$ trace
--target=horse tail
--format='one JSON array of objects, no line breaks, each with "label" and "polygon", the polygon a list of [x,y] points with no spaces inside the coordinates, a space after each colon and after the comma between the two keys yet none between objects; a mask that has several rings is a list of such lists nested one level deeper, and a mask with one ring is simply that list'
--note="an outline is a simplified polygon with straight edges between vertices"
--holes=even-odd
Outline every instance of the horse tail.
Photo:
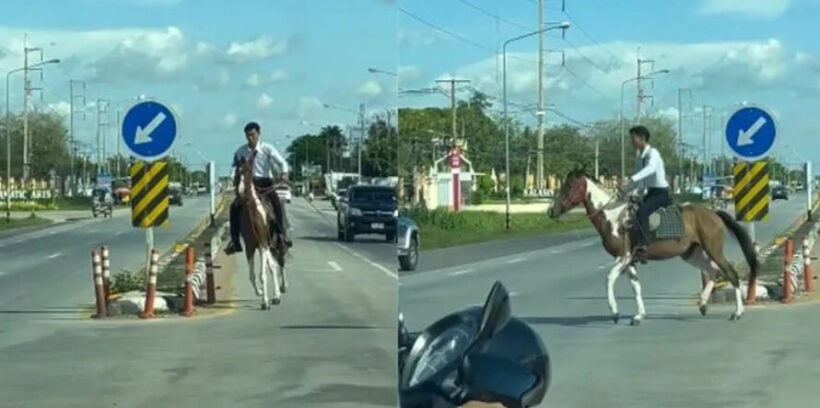
[{"label": "horse tail", "polygon": [[724,211],[719,210],[715,212],[721,219],[723,223],[736,237],[740,245],[745,258],[750,268],[750,278],[756,278],[760,266],[754,244],[746,231],[731,215]]}]

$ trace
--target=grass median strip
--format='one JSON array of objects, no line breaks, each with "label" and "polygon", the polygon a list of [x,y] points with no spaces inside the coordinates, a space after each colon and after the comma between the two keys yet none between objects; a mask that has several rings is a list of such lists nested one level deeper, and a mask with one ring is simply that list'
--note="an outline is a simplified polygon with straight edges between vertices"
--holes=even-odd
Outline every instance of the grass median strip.
[{"label": "grass median strip", "polygon": [[34,216],[23,218],[12,218],[8,221],[4,220],[0,221],[0,231],[7,231],[19,228],[31,227],[44,225],[51,224],[53,220],[38,217]]},{"label": "grass median strip", "polygon": [[520,213],[512,215],[511,230],[506,230],[505,225],[505,214],[493,212],[461,211],[457,213],[445,210],[412,210],[406,214],[419,225],[421,237],[420,241],[422,249],[435,249],[494,240],[500,240],[535,235],[564,232],[575,230],[592,228],[585,214],[569,214],[556,221],[548,218],[544,213]]}]

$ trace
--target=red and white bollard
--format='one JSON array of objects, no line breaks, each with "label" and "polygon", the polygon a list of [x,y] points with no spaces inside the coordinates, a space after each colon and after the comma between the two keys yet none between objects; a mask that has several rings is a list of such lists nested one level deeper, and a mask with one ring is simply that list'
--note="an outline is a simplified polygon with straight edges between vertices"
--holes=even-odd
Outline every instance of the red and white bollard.
[{"label": "red and white bollard", "polygon": [[804,270],[804,287],[807,292],[813,292],[813,277],[811,265],[811,257],[808,237],[804,236],[803,241],[803,248]]},{"label": "red and white bollard", "polygon": [[105,299],[107,305],[109,300],[110,294],[110,267],[109,248],[106,246],[101,246],[102,269],[103,283],[104,287]]},{"label": "red and white bollard", "polygon": [[146,287],[146,296],[144,309],[139,318],[145,319],[154,317],[154,303],[156,295],[156,290],[158,269],[159,253],[154,249],[152,249],[149,270],[149,275]]},{"label": "red and white bollard", "polygon": [[[756,276],[750,276],[748,282],[746,304],[748,305],[752,305],[756,304]],[[754,246],[755,256],[759,259],[760,252],[760,248],[759,244],[755,241]]]},{"label": "red and white bollard", "polygon": [[215,283],[213,270],[214,268],[211,247],[211,243],[205,243],[205,252],[206,274],[207,304],[215,304]]},{"label": "red and white bollard", "polygon": [[107,318],[107,310],[101,263],[100,256],[97,251],[92,251],[92,261],[93,277],[95,289],[96,310],[96,314],[91,317],[95,318]]},{"label": "red and white bollard", "polygon": [[791,303],[793,299],[792,286],[792,282],[790,268],[793,258],[793,241],[789,239],[785,241],[784,248],[784,274],[783,283],[784,287],[783,298],[782,303]]},{"label": "red and white bollard", "polygon": [[195,261],[194,255],[194,250],[192,246],[188,246],[186,252],[186,279],[183,309],[181,313],[183,316],[190,317],[193,313],[193,300],[194,296],[193,289],[193,276]]}]

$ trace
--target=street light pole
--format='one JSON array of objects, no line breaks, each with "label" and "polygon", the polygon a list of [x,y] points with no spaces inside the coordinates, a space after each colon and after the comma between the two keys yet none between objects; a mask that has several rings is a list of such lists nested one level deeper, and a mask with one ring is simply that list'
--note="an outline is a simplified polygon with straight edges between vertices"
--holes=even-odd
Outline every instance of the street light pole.
[{"label": "street light pole", "polygon": [[564,30],[570,27],[570,22],[565,22],[525,34],[507,40],[503,43],[502,50],[502,77],[503,89],[502,94],[505,143],[505,225],[507,230],[511,229],[511,215],[510,211],[511,199],[511,188],[510,184],[511,180],[510,172],[509,131],[509,122],[507,100],[507,62],[506,50],[508,45],[512,42],[540,34],[553,29],[560,29]]},{"label": "street light pole", "polygon": [[10,97],[9,88],[10,76],[14,73],[34,68],[48,64],[55,64],[60,62],[59,58],[50,60],[8,71],[6,77],[5,113],[6,129],[6,206],[6,221],[10,223],[11,193],[11,134],[10,111]]}]

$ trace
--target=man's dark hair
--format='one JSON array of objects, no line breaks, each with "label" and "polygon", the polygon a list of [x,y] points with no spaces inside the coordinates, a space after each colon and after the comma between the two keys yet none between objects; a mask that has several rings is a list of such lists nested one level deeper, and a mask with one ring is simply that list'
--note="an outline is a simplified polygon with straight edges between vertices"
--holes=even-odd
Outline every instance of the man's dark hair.
[{"label": "man's dark hair", "polygon": [[260,131],[260,127],[258,123],[254,122],[250,122],[244,126],[244,132],[246,133],[252,129],[257,131],[258,134]]},{"label": "man's dark hair", "polygon": [[650,131],[646,127],[641,125],[637,125],[629,129],[629,133],[632,135],[636,135],[640,136],[647,142],[649,142],[650,136]]}]

